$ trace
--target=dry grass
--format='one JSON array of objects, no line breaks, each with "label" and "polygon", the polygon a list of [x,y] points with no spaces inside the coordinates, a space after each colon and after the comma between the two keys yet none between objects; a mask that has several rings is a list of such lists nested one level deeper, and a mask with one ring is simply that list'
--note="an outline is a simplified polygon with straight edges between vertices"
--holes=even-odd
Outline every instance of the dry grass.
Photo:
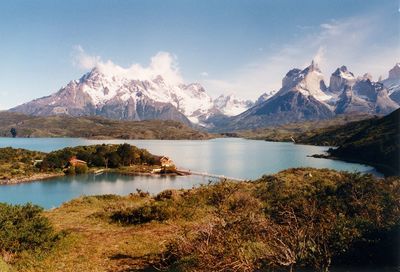
[{"label": "dry grass", "polygon": [[165,250],[166,243],[172,238],[176,231],[186,224],[192,224],[181,220],[168,221],[163,223],[153,222],[135,226],[124,226],[120,224],[110,222],[107,218],[101,216],[105,211],[111,208],[137,206],[151,199],[147,196],[141,197],[136,195],[128,197],[110,197],[109,199],[100,197],[82,197],[65,204],[59,208],[46,212],[46,216],[50,219],[56,229],[60,231],[66,231],[68,234],[49,255],[43,258],[30,256],[22,256],[15,266],[15,271],[33,271],[37,272],[68,271],[131,271],[135,269],[145,269],[152,266],[155,261],[159,261],[161,253]]}]

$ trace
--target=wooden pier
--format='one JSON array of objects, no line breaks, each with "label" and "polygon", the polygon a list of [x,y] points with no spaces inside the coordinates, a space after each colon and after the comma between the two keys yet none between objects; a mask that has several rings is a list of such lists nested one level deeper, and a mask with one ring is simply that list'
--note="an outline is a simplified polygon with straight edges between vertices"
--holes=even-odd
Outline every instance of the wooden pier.
[{"label": "wooden pier", "polygon": [[222,175],[213,174],[205,172],[191,171],[192,170],[182,169],[177,169],[177,171],[185,175],[195,175],[207,177],[223,179],[235,181],[246,181],[246,179],[234,178],[236,177],[230,177]]}]

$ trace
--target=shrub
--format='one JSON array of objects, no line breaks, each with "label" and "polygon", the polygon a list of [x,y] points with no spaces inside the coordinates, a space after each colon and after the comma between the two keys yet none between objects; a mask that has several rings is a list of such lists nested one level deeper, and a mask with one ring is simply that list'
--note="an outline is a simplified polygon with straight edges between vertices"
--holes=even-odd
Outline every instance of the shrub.
[{"label": "shrub", "polygon": [[65,174],[68,175],[74,175],[76,174],[75,167],[76,166],[70,166],[65,170]]},{"label": "shrub", "polygon": [[54,231],[52,226],[48,219],[42,215],[42,209],[38,206],[30,204],[20,205],[9,205],[4,203],[0,203],[0,253],[4,253],[13,254],[31,250],[45,250],[51,248],[59,236]]},{"label": "shrub", "polygon": [[113,212],[110,217],[112,221],[121,223],[126,224],[140,224],[147,223],[153,221],[157,221],[161,222],[171,218],[174,214],[174,209],[167,202],[163,201],[159,201],[155,202],[150,202],[138,207],[130,207],[123,210]]},{"label": "shrub", "polygon": [[75,173],[78,174],[84,174],[88,172],[88,168],[86,164],[77,164],[75,167]]}]

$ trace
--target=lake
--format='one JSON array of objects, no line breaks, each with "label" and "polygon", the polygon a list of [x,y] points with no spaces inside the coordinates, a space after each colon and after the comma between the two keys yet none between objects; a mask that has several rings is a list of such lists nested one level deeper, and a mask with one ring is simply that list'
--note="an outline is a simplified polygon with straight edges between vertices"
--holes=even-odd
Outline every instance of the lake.
[{"label": "lake", "polygon": [[[170,156],[179,168],[189,169],[193,171],[209,173],[244,179],[255,179],[265,174],[271,174],[288,168],[299,167],[329,168],[339,170],[369,172],[379,175],[372,167],[364,165],[340,161],[308,157],[310,155],[324,153],[329,147],[302,145],[296,145],[292,143],[271,142],[251,140],[236,138],[224,138],[200,141],[192,140],[94,140],[74,138],[0,138],[0,147],[13,147],[47,152],[67,147],[105,143],[110,144],[128,143],[139,147],[148,149],[153,154]],[[107,173],[108,174],[59,177],[48,180],[21,184],[0,186],[0,202],[6,202],[15,204],[30,202],[49,208],[56,207],[64,202],[81,195],[114,194],[126,195],[139,189],[155,194],[167,189],[191,188],[209,182],[209,178],[194,175],[181,177],[127,176]]]}]

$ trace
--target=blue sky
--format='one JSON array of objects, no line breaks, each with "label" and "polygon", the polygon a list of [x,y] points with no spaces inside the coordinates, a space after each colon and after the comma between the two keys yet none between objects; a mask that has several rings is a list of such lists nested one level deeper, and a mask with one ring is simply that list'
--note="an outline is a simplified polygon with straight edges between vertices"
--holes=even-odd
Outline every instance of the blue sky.
[{"label": "blue sky", "polygon": [[[179,74],[185,82],[201,82],[212,96],[222,93],[233,93],[242,98],[254,99],[263,92],[278,89],[282,78],[287,71],[294,67],[302,68],[314,59],[318,60],[328,82],[333,69],[344,64],[357,75],[369,72],[376,78],[380,75],[386,76],[388,71],[395,63],[400,61],[399,0],[332,0],[328,1],[310,0],[297,1],[279,0],[222,0],[208,1],[180,0],[175,1],[161,0],[126,1],[84,0],[39,0],[33,1],[5,0],[0,2],[0,109],[6,109],[29,100],[52,93],[89,70],[91,64],[111,62],[115,65],[129,67],[133,64],[149,65],[150,59],[159,52],[168,52],[179,69]],[[96,61],[82,64],[82,58]]]}]

